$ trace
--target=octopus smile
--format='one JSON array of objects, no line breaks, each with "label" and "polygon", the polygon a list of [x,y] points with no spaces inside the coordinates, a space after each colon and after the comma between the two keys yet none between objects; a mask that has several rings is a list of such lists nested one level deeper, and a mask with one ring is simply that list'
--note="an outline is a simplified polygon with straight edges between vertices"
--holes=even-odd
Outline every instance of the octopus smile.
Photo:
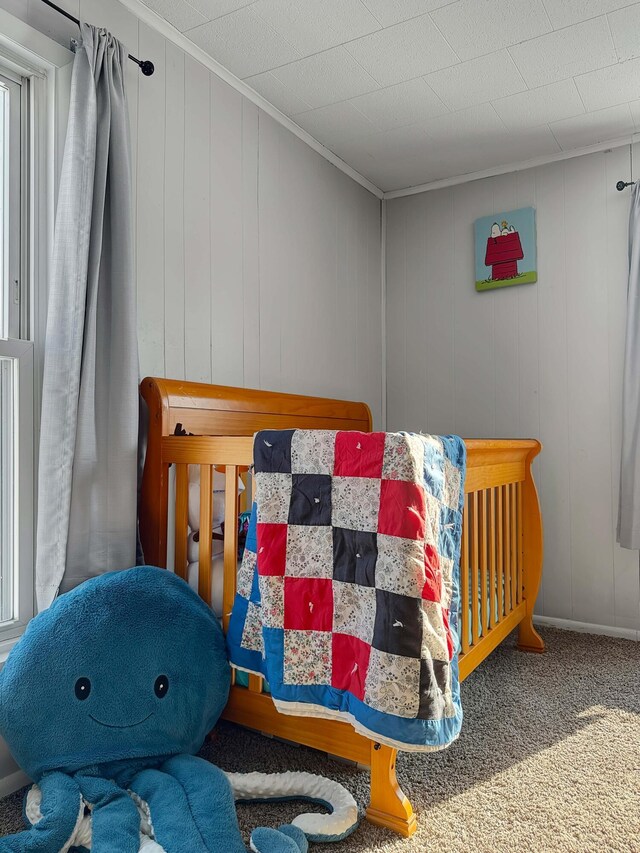
[{"label": "octopus smile", "polygon": [[123,725],[118,725],[106,723],[89,714],[89,717],[94,721],[102,726],[115,729],[121,729],[132,728],[142,724],[148,720],[153,715],[153,711],[151,713],[141,720],[137,722],[131,724]]}]

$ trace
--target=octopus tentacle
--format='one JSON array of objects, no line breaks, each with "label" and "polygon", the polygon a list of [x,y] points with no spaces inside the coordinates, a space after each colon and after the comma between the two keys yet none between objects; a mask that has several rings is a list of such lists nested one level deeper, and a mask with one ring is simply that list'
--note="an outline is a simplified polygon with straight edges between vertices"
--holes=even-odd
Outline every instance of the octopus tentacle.
[{"label": "octopus tentacle", "polygon": [[283,825],[277,830],[266,828],[258,828],[251,834],[251,850],[255,853],[308,853],[308,842],[303,831],[292,825]]},{"label": "octopus tentacle", "polygon": [[42,795],[40,808],[42,816],[39,821],[23,832],[0,838],[0,853],[49,853],[53,850],[60,851],[65,850],[84,808],[80,790],[73,778],[60,772],[53,772],[44,776],[39,783]]},{"label": "octopus tentacle", "polygon": [[148,803],[155,837],[159,844],[167,850],[192,850],[196,853],[245,853],[246,849],[241,839],[231,787],[224,773],[212,764],[190,755],[180,755],[167,760],[157,771],[145,770],[135,776],[129,787]]},{"label": "octopus tentacle", "polygon": [[78,774],[75,777],[85,800],[93,805],[92,818],[92,853],[138,853],[140,844],[140,816],[134,802],[126,791],[114,782],[98,776]]},{"label": "octopus tentacle", "polygon": [[148,806],[155,839],[165,850],[188,850],[194,853],[207,853],[207,848],[198,828],[192,818],[186,794],[178,781],[160,770],[148,769],[138,773],[130,783],[130,787]]}]

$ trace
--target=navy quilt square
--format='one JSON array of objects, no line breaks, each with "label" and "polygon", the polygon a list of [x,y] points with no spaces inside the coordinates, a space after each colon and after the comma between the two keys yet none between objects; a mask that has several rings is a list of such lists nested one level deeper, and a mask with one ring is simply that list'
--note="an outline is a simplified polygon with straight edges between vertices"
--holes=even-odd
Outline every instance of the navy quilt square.
[{"label": "navy quilt square", "polygon": [[376,533],[364,531],[356,531],[343,528],[333,527],[333,575],[335,580],[371,587],[375,587],[375,573],[378,551]]},{"label": "navy quilt square", "polygon": [[288,523],[292,525],[311,525],[316,526],[331,525],[332,511],[331,493],[332,489],[332,479],[330,475],[312,474],[293,474],[292,479],[292,489]]},{"label": "navy quilt square", "polygon": [[398,594],[384,590],[376,589],[376,616],[374,630],[373,645],[376,649],[396,655],[420,659],[422,654],[423,616],[421,599]]},{"label": "navy quilt square", "polygon": [[291,473],[291,443],[294,430],[265,430],[258,434],[254,442],[254,465],[256,473]]}]

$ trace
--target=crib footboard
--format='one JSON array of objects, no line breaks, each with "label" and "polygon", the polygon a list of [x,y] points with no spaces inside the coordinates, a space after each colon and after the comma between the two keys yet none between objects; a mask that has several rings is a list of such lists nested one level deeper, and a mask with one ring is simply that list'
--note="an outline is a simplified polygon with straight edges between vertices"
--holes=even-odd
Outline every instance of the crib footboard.
[{"label": "crib footboard", "polygon": [[532,470],[532,463],[542,448],[537,440],[468,440],[467,444],[468,458],[460,566],[461,624],[460,678],[466,678],[513,629],[519,626],[519,648],[528,651],[543,652],[544,644],[532,623],[533,611],[541,580],[543,557],[543,534],[540,507]]}]

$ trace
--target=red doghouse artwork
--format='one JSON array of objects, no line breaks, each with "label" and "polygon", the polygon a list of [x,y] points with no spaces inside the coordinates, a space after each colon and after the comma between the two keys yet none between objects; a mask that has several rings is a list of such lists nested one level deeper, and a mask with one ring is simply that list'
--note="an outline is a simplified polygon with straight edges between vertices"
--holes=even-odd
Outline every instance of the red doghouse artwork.
[{"label": "red doghouse artwork", "polygon": [[535,257],[535,211],[531,207],[499,215],[499,217],[484,217],[476,221],[476,290],[483,290],[523,283],[531,283],[537,280]]},{"label": "red doghouse artwork", "polygon": [[[518,276],[518,261],[523,259],[524,255],[520,239],[519,232],[515,230],[514,226],[509,226],[506,220],[502,222],[503,230],[488,236],[485,257],[485,265],[492,267],[491,279],[495,281],[508,279]],[[496,229],[500,226],[495,223],[492,229]]]}]

